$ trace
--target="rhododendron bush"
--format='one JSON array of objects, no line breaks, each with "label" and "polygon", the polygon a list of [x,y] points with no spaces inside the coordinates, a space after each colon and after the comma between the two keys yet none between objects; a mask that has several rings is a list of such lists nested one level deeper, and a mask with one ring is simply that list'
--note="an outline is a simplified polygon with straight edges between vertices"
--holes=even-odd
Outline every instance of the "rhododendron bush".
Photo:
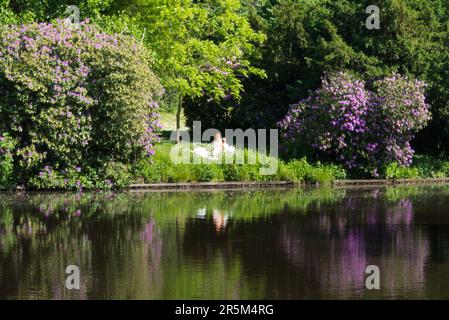
[{"label": "rhododendron bush", "polygon": [[60,21],[55,23],[37,23],[3,28],[0,32],[0,135],[6,134],[17,142],[14,152],[15,166],[20,172],[39,174],[44,167],[60,171],[112,162],[129,163],[140,157],[154,154],[153,145],[158,138],[155,132],[158,128],[157,99],[163,92],[158,80],[149,67],[149,56],[147,50],[128,36],[105,34],[87,21],[81,23],[79,28],[71,28]]},{"label": "rhododendron bush", "polygon": [[426,125],[431,116],[424,94],[425,85],[422,81],[412,80],[396,75],[368,84],[356,79],[348,74],[341,72],[323,78],[321,88],[312,93],[308,98],[291,107],[286,116],[279,124],[286,146],[290,152],[297,153],[309,148],[320,157],[343,164],[349,170],[355,172],[362,172],[377,176],[382,168],[389,163],[395,162],[406,167],[411,164],[413,153],[410,143],[415,133]]}]

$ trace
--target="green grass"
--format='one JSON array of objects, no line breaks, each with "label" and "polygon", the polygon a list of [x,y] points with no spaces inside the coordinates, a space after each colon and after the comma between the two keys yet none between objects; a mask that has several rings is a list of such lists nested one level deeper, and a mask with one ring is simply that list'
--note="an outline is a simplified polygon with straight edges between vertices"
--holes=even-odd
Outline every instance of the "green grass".
[{"label": "green grass", "polygon": [[[348,178],[345,170],[340,166],[332,164],[314,163],[309,163],[305,158],[292,160],[287,162],[279,159],[276,173],[272,175],[262,175],[260,170],[263,166],[259,161],[255,164],[247,164],[248,156],[255,151],[239,150],[238,153],[243,153],[245,158],[245,164],[238,164],[234,163],[226,164],[217,163],[179,164],[173,163],[170,158],[170,150],[176,145],[167,141],[156,146],[156,153],[152,160],[141,160],[134,169],[138,181],[149,183],[180,182],[211,182],[234,181],[298,181],[308,183],[328,184],[335,180]],[[395,163],[386,165],[380,178],[395,179],[438,178],[449,177],[449,161],[429,156],[416,155],[410,167],[401,166]],[[258,160],[260,155],[256,154]]]},{"label": "green grass", "polygon": [[385,178],[392,179],[400,179],[423,178],[442,178],[449,177],[449,161],[442,159],[434,157],[422,155],[416,155],[413,160],[412,166],[408,167],[400,166],[395,163],[389,164],[385,169]]},{"label": "green grass", "polygon": [[[170,156],[170,152],[175,145],[166,141],[157,146],[155,156],[150,160],[143,160],[138,163],[135,169],[138,182],[153,183],[176,182],[211,182],[234,181],[300,181],[304,182],[326,184],[331,182],[336,179],[342,179],[346,177],[345,171],[341,168],[335,165],[327,165],[318,163],[313,165],[308,163],[305,159],[297,160],[286,163],[283,161],[268,157],[269,163],[273,164],[277,161],[277,170],[275,174],[269,175],[263,175],[260,170],[262,168],[267,168],[267,164],[262,164],[259,160],[261,156],[254,151],[244,150],[237,150],[237,154],[245,158],[244,164],[236,164],[235,160],[231,163],[198,163],[176,164],[171,161]],[[249,164],[248,159],[251,155],[256,157],[257,161],[255,164]]]}]

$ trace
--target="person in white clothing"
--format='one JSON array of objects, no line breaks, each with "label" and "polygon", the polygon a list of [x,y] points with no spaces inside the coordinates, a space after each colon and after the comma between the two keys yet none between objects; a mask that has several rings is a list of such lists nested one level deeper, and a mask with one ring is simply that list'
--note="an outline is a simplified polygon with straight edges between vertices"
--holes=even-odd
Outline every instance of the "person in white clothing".
[{"label": "person in white clothing", "polygon": [[224,142],[222,137],[220,133],[218,132],[217,132],[214,137],[214,141],[212,142],[213,148],[212,152],[211,154],[213,158],[217,158],[224,150]]},{"label": "person in white clothing", "polygon": [[222,138],[221,133],[217,132],[214,137],[214,141],[212,143],[213,150],[210,153],[206,148],[202,147],[198,147],[193,150],[193,152],[203,158],[205,158],[211,160],[217,160],[219,155],[223,153],[224,152],[231,154],[235,153],[235,149],[233,146],[229,146],[226,142],[226,138]]}]

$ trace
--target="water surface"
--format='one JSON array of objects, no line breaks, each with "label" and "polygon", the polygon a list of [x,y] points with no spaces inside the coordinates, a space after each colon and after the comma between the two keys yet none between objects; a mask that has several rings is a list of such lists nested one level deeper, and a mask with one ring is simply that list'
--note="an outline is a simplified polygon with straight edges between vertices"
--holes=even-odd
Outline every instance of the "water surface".
[{"label": "water surface", "polygon": [[[449,186],[427,187],[340,189],[180,192],[53,194],[0,194],[0,299],[335,299],[449,298]],[[380,290],[365,290],[365,267],[376,264],[380,269]],[[67,265],[79,266],[81,273],[81,289],[69,291],[65,287]]]}]

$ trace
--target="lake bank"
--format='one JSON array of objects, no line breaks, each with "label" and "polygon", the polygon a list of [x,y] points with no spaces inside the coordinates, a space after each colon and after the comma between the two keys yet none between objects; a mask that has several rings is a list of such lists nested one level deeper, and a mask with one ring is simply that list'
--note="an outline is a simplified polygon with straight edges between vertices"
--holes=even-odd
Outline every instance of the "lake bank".
[{"label": "lake bank", "polygon": [[[126,191],[150,191],[179,190],[187,191],[192,190],[209,190],[248,189],[268,189],[287,188],[318,187],[325,186],[337,188],[368,187],[400,186],[413,185],[449,185],[449,178],[423,178],[419,179],[359,179],[337,180],[326,183],[295,181],[239,181],[209,182],[191,182],[169,183],[138,183],[132,184],[128,187],[121,190]],[[14,190],[10,191],[0,190],[0,193],[11,192],[15,192],[32,191],[37,193],[41,192],[62,191],[68,190],[28,190],[22,187],[18,187]]]},{"label": "lake bank", "polygon": [[[289,181],[267,181],[263,182],[206,182],[184,183],[171,183],[133,184],[127,189],[136,190],[160,190],[193,189],[212,189],[257,188],[296,187],[311,186],[319,186],[322,184],[316,183],[309,183]],[[407,185],[440,185],[449,184],[449,178],[430,178],[426,179],[365,179],[343,180],[336,180],[325,185],[336,187],[371,186],[384,186]]]}]

